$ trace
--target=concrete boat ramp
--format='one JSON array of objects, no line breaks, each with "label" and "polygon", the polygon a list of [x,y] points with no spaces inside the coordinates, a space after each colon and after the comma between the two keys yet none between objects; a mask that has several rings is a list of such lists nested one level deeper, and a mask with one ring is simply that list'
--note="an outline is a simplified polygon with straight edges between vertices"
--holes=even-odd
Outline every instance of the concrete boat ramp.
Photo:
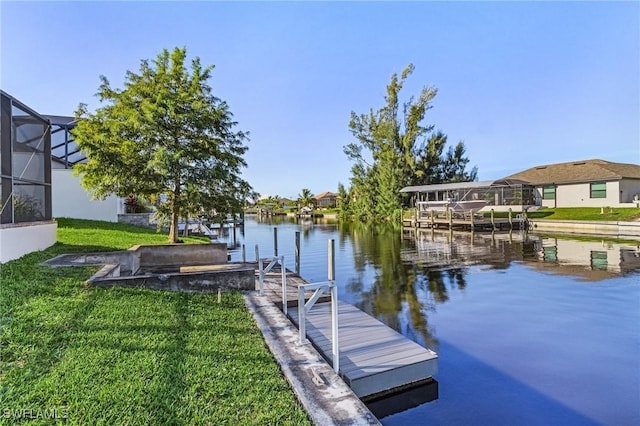
[{"label": "concrete boat ramp", "polygon": [[[428,384],[431,397],[423,402],[437,398],[437,383],[433,378],[437,371],[438,358],[436,353],[417,344],[354,306],[338,300],[339,376],[358,398],[366,403],[374,402],[395,393]],[[331,304],[324,295],[306,314],[306,336],[311,344],[302,345],[297,338],[294,345],[298,348],[312,346],[322,358],[332,366],[332,337]],[[288,322],[298,328],[298,286],[309,284],[296,274],[286,271],[287,305]],[[268,299],[271,303],[282,315],[282,277],[281,270],[266,273],[263,280],[264,296],[259,299]],[[305,293],[305,300],[310,298],[312,293]],[[336,374],[330,369],[325,374]]]}]

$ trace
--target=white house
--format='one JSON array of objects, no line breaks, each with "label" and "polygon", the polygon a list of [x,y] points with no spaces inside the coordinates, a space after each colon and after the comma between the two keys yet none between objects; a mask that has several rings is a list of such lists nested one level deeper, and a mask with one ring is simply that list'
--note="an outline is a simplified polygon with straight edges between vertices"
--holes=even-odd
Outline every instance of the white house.
[{"label": "white house", "polygon": [[597,159],[580,161],[536,166],[518,173],[493,181],[449,183],[405,187],[400,191],[411,196],[414,202],[425,201],[466,201],[485,200],[487,209],[528,208],[535,206],[552,208],[561,207],[640,207],[640,164],[616,163]]},{"label": "white house", "polygon": [[540,206],[553,208],[560,207],[637,207],[640,203],[640,165],[623,163],[617,163],[596,159],[545,165],[540,165],[506,177],[495,182],[521,182],[534,188],[535,204]]}]

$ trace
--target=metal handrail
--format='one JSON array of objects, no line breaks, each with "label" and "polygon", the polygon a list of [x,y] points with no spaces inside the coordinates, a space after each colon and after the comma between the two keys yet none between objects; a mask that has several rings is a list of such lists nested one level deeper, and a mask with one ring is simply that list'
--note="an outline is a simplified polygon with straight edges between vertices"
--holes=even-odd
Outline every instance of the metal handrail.
[{"label": "metal handrail", "polygon": [[[275,265],[279,264],[281,268],[282,285],[283,299],[283,310],[286,315],[287,313],[286,290],[286,268],[284,258],[284,256],[268,258],[260,258],[258,245],[255,246],[256,259],[258,264],[259,274],[259,293],[261,296],[264,295],[264,277]],[[263,262],[269,260],[270,262],[266,268],[264,267]]]},{"label": "metal handrail", "polygon": [[[322,294],[329,291],[331,296],[331,311],[332,333],[332,346],[333,368],[337,374],[339,371],[339,353],[338,330],[338,310],[337,287],[335,281],[322,282],[298,285],[298,311],[299,333],[299,343],[303,345],[306,341],[306,315],[317,301]],[[315,290],[313,294],[306,303],[304,293],[308,290]]]}]

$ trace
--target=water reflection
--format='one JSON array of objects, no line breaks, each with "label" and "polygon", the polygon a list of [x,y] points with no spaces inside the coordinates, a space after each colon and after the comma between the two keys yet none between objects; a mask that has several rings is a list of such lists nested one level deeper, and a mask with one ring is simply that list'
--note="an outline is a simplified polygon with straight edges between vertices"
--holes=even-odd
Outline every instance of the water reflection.
[{"label": "water reflection", "polygon": [[[301,275],[311,282],[326,280],[327,239],[336,239],[336,274],[340,299],[353,304],[415,341],[438,352],[440,358],[437,379],[441,385],[437,403],[429,403],[383,419],[386,424],[420,424],[426,419],[432,424],[640,424],[640,415],[637,406],[640,389],[639,363],[640,333],[638,302],[640,295],[640,243],[520,233],[471,233],[423,230],[405,231],[399,228],[319,221],[301,223],[289,218],[277,217],[261,223],[248,219],[241,240],[250,252],[256,243],[265,255],[270,254],[273,243],[273,228],[278,227],[279,249],[292,269],[294,233],[301,232]],[[232,260],[238,260],[240,250],[232,249]]]},{"label": "water reflection", "polygon": [[493,233],[488,234],[442,232],[418,229],[403,231],[403,237],[407,242],[408,249],[403,253],[403,261],[415,263],[437,268],[455,268],[478,264],[497,269],[507,269],[512,262],[523,262],[531,267],[563,275],[571,275],[581,280],[595,281],[640,270],[640,242],[619,242],[603,239],[571,239],[571,237],[554,237],[531,234],[525,232]]}]

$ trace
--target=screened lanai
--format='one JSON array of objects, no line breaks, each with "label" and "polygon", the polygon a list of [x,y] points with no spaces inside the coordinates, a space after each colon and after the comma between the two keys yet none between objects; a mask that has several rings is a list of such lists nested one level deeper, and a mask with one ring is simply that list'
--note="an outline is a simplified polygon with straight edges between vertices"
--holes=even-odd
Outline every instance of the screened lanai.
[{"label": "screened lanai", "polygon": [[51,139],[51,127],[49,121],[27,106],[0,89],[0,259],[0,263],[10,261],[30,252],[47,248],[55,243],[57,224],[52,220]]},{"label": "screened lanai", "polygon": [[429,185],[409,186],[404,188],[400,191],[410,197],[410,205],[415,206],[417,202],[434,201],[452,202],[473,201],[485,201],[487,206],[504,206],[524,208],[535,204],[535,188],[525,182],[498,180],[496,181],[487,181],[447,183]]},{"label": "screened lanai", "polygon": [[2,208],[0,219],[0,223],[5,224],[51,220],[51,159],[50,148],[51,140],[50,125],[48,120],[5,92],[1,92],[1,104],[2,112],[0,130],[1,146],[0,144],[1,183],[0,200]]},{"label": "screened lanai", "polygon": [[79,149],[70,131],[75,127],[76,123],[74,117],[49,115],[42,116],[49,120],[51,124],[51,152],[54,168],[71,168],[76,164],[86,161],[86,157]]}]

